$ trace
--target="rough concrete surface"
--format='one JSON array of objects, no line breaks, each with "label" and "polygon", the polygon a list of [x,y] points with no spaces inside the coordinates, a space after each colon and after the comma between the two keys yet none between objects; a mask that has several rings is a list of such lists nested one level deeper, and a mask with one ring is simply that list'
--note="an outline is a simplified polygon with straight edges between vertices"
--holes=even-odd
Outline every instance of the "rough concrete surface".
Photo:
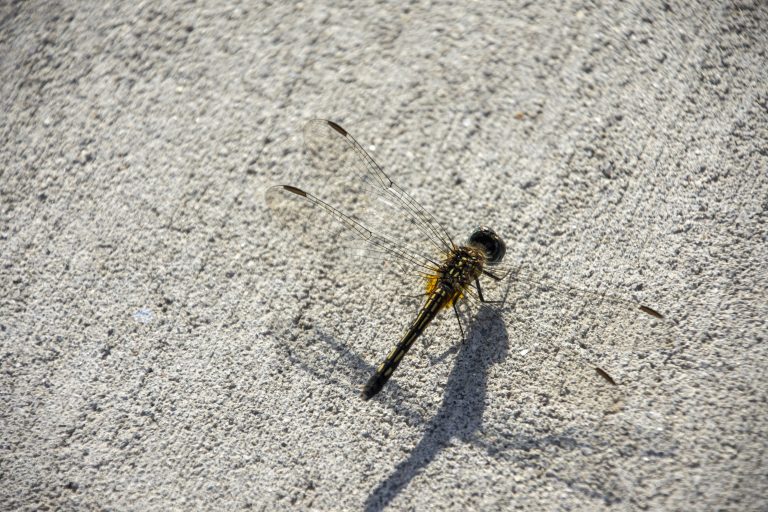
[{"label": "rough concrete surface", "polygon": [[[768,265],[768,3],[756,2],[547,2],[153,3],[3,2],[0,6],[0,131],[0,393],[0,503],[3,510],[306,510],[765,510],[768,489],[766,356]],[[434,322],[380,394],[366,403],[358,397],[360,387],[419,309],[399,266],[365,257],[318,213],[312,231],[276,222],[263,200],[265,186],[290,180],[324,181],[311,166],[301,167],[301,125],[317,116],[341,122],[393,177],[460,241],[474,224],[490,224],[507,239],[507,261],[520,271],[495,287],[504,304],[482,307],[466,325],[464,343],[450,309]],[[635,300],[665,313],[662,321],[637,312]],[[594,368],[616,380],[612,386]]]}]

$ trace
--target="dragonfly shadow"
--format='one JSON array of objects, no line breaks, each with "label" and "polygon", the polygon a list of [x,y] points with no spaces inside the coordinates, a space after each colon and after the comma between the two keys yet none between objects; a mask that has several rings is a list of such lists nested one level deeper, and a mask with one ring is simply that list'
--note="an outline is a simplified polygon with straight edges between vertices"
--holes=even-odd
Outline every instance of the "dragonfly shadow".
[{"label": "dragonfly shadow", "polygon": [[424,468],[445,448],[455,439],[472,443],[476,433],[481,429],[486,400],[487,374],[490,366],[504,359],[508,351],[508,338],[505,325],[501,318],[487,308],[481,308],[481,314],[471,325],[466,337],[466,342],[462,344],[448,379],[442,404],[434,416],[425,426],[425,434],[408,458],[399,463],[393,472],[372,491],[365,504],[365,511],[379,511],[386,507],[408,484]]},{"label": "dragonfly shadow", "polygon": [[[313,341],[315,348],[305,345],[292,345],[284,351],[284,357],[294,366],[311,375],[319,382],[323,382],[323,389],[339,395],[344,401],[353,396],[356,400],[362,385],[375,370],[375,366],[367,362],[345,343],[338,341],[337,337],[317,328]],[[407,388],[401,387],[395,379],[386,384],[388,393],[405,398],[397,401],[381,401],[390,406],[395,414],[415,423],[423,423],[423,414],[408,405],[414,401],[407,398],[410,394]]]},{"label": "dragonfly shadow", "polygon": [[[513,414],[505,421],[491,421],[492,426],[483,426],[486,413],[487,381],[490,367],[506,359],[510,350],[508,326],[493,308],[482,307],[477,318],[470,326],[465,343],[461,344],[446,385],[443,401],[436,413],[424,426],[424,435],[408,456],[395,467],[391,474],[372,490],[365,503],[365,510],[370,512],[384,510],[442,451],[458,442],[470,443],[481,449],[487,456],[500,463],[522,464],[529,470],[558,481],[570,489],[610,505],[622,502],[622,484],[605,476],[591,475],[594,481],[583,481],[582,468],[571,464],[572,455],[584,452],[610,454],[610,438],[581,424],[573,425],[560,418],[552,418],[552,428],[537,430],[509,428],[516,421]],[[606,455],[599,463],[598,467],[613,467],[618,463]],[[550,458],[543,462],[540,455],[544,452],[550,453]],[[512,334],[516,339],[519,331],[512,326]],[[620,474],[619,468],[615,467],[615,472],[609,474]]]}]

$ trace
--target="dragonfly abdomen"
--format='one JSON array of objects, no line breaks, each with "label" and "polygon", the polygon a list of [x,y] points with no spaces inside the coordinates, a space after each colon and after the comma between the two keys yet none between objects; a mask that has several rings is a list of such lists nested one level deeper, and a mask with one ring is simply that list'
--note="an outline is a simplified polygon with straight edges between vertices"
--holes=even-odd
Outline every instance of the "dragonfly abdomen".
[{"label": "dragonfly abdomen", "polygon": [[384,386],[400,363],[402,359],[414,343],[451,297],[445,291],[439,290],[432,294],[420,312],[416,319],[410,326],[400,341],[391,351],[368,381],[363,388],[361,395],[364,400],[368,400],[379,392]]}]

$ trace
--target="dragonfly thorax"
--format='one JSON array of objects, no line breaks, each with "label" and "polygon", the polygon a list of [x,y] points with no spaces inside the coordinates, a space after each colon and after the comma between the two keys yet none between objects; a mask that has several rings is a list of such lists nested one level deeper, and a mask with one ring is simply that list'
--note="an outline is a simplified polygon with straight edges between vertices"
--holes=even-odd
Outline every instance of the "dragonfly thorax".
[{"label": "dragonfly thorax", "polygon": [[449,252],[444,259],[437,272],[428,278],[426,289],[428,295],[437,294],[441,295],[444,307],[452,304],[462,297],[464,292],[482,272],[486,259],[485,251],[472,245],[464,245]]}]

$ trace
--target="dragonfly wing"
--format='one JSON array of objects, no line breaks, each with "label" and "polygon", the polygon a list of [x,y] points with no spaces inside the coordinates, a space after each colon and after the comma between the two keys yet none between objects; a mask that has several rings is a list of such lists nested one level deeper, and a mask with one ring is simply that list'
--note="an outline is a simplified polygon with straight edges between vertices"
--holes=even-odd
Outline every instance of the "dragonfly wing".
[{"label": "dragonfly wing", "polygon": [[426,276],[435,270],[445,252],[453,247],[450,237],[430,214],[390,179],[373,159],[347,131],[331,121],[313,119],[304,126],[304,153],[309,165],[285,162],[279,185],[268,188],[265,198],[274,218],[293,235],[308,245],[333,246],[336,258],[348,258],[354,263],[349,266],[367,274],[384,261],[384,270],[405,277],[400,280],[414,282],[407,293],[418,293],[422,280],[414,280],[411,276]]},{"label": "dragonfly wing", "polygon": [[524,373],[532,375],[535,382],[532,392],[568,402],[585,411],[616,412],[629,390],[643,381],[645,386],[656,385],[659,369],[674,347],[674,324],[652,309],[633,301],[575,288],[531,273],[516,271],[507,276],[510,291],[502,313],[508,320],[510,338],[519,341],[504,364],[525,368]]},{"label": "dragonfly wing", "polygon": [[[395,218],[396,235],[400,237],[414,230],[413,236],[405,236],[406,241],[417,245],[414,250],[432,252],[436,250],[440,252],[451,250],[454,246],[449,235],[431,214],[387,176],[383,170],[352,136],[339,125],[331,121],[317,119],[306,123],[304,130],[305,144],[311,155],[319,157],[316,165],[320,167],[326,162],[326,170],[336,176],[345,176],[352,175],[363,184],[368,194],[384,208],[378,212],[386,216],[388,225],[392,224],[391,219]],[[375,226],[382,225],[373,214],[376,209],[375,204],[371,204],[367,215]],[[342,162],[343,166],[334,165],[331,169],[327,167],[327,162]],[[388,236],[387,226],[382,226],[381,233]]]},{"label": "dragonfly wing", "polygon": [[[328,228],[327,223],[318,221],[318,216],[337,223],[337,228],[344,235],[366,243],[371,253],[392,261],[402,268],[425,275],[436,270],[438,262],[412,251],[406,246],[372,231],[356,218],[346,214],[326,201],[300,188],[290,185],[277,185],[267,190],[267,199],[272,211],[289,212],[281,215],[284,220],[294,218],[289,224],[302,225],[302,231],[320,239],[329,232],[338,232]],[[310,226],[304,225],[305,220],[313,219]],[[338,233],[336,239],[341,237]]]}]

